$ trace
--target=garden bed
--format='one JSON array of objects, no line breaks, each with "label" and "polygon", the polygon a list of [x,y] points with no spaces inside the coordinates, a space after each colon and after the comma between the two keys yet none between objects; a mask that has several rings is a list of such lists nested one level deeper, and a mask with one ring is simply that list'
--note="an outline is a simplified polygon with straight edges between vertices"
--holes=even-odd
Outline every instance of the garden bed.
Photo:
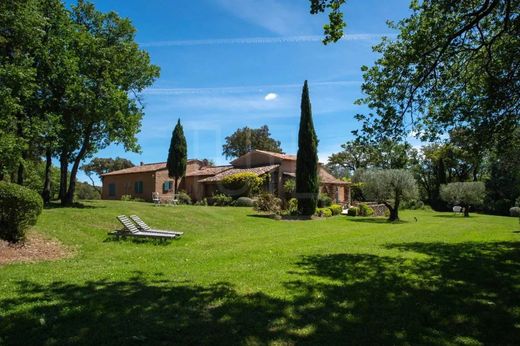
[{"label": "garden bed", "polygon": [[7,264],[21,262],[35,262],[51,260],[56,260],[72,256],[73,252],[58,241],[49,239],[36,232],[30,232],[27,236],[27,241],[23,244],[11,244],[0,239],[0,266]]}]

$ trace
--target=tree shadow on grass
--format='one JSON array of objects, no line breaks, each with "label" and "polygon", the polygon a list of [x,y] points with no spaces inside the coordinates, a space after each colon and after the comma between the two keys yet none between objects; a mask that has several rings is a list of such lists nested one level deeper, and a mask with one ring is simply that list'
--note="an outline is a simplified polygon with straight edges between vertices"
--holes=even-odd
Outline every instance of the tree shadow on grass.
[{"label": "tree shadow on grass", "polygon": [[293,281],[285,283],[287,299],[277,298],[264,293],[244,294],[227,282],[203,286],[166,277],[158,273],[153,280],[144,278],[139,272],[130,279],[117,281],[101,280],[79,283],[56,282],[45,285],[23,280],[11,298],[0,300],[0,343],[13,344],[239,344],[299,343],[322,344],[436,344],[463,343],[520,344],[519,322],[520,264],[520,243],[409,243],[387,245],[391,249],[422,254],[418,259],[378,256],[366,254],[338,254],[305,256],[296,265]]},{"label": "tree shadow on grass", "polygon": [[464,215],[456,214],[436,214],[438,215],[433,215],[433,217],[442,218],[443,218],[461,219],[462,220],[466,219],[474,218],[474,215],[471,215],[471,214],[467,217],[462,216]]},{"label": "tree shadow on grass", "polygon": [[138,238],[129,236],[125,237],[118,237],[109,235],[102,241],[105,243],[114,243],[112,242],[120,243],[147,244],[151,244],[161,246],[167,246],[174,242],[180,239],[166,239],[160,238],[162,239],[150,238]]},{"label": "tree shadow on grass", "polygon": [[442,344],[475,343],[512,345],[520,343],[520,334],[518,327],[520,320],[520,243],[471,243],[455,244],[433,243],[391,244],[387,247],[423,254],[422,259],[414,259],[368,255],[333,254],[305,257],[299,264],[304,271],[318,279],[313,284],[301,280],[293,282],[290,287],[300,291],[299,300],[294,302],[303,315],[313,315],[316,322],[315,331],[310,340],[317,343],[326,339],[327,335],[341,335],[354,343],[369,344]]},{"label": "tree shadow on grass", "polygon": [[52,202],[44,205],[44,209],[60,209],[65,208],[86,209],[91,209],[106,208],[106,206],[99,205],[95,206],[91,205],[87,205],[79,202],[75,202],[69,205],[62,205],[61,203],[57,202]]},{"label": "tree shadow on grass", "polygon": [[388,218],[384,217],[353,217],[355,218],[350,218],[347,220],[354,222],[365,223],[386,224],[402,224],[409,223],[409,221],[403,220],[393,221],[389,221]]},{"label": "tree shadow on grass", "polygon": [[[32,345],[37,344],[161,344],[240,344],[247,340],[265,343],[281,336],[282,332],[272,328],[272,324],[281,313],[283,302],[262,294],[240,295],[229,284],[221,283],[206,287],[180,283],[176,285],[169,280],[150,281],[137,276],[129,280],[113,282],[108,280],[94,281],[79,285],[60,282],[44,285],[21,281],[19,288],[20,294],[19,298],[1,301],[0,306],[7,314],[0,321],[0,334],[6,344]],[[25,309],[18,309],[22,303]]]}]

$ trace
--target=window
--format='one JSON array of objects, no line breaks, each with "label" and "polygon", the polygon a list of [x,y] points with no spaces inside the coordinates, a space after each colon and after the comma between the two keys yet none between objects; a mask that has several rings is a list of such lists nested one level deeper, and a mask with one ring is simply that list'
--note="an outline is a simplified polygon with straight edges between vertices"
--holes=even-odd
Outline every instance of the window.
[{"label": "window", "polygon": [[163,193],[166,193],[172,190],[173,188],[173,181],[165,181],[163,184]]},{"label": "window", "polygon": [[115,196],[116,192],[116,185],[114,183],[110,183],[109,186],[109,196]]},{"label": "window", "polygon": [[134,183],[134,192],[138,194],[144,193],[143,192],[143,183],[142,181],[138,181]]}]

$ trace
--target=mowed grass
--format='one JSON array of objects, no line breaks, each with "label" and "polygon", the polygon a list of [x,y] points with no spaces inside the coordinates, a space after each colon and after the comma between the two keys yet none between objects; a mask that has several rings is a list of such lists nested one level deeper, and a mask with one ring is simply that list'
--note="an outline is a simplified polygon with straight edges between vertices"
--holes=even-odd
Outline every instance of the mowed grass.
[{"label": "mowed grass", "polygon": [[[189,206],[157,207],[147,203],[98,201],[85,203],[85,208],[46,208],[34,230],[60,241],[75,251],[75,257],[58,261],[0,266],[0,344],[34,345],[39,344],[299,344],[520,344],[520,227],[518,219],[474,214],[468,219],[448,213],[424,211],[404,211],[401,223],[390,224],[381,219],[336,217],[311,221],[277,221],[256,215],[251,209]],[[183,238],[166,244],[157,242],[112,241],[106,232],[120,228],[115,216],[134,213],[156,228],[183,231]]]}]

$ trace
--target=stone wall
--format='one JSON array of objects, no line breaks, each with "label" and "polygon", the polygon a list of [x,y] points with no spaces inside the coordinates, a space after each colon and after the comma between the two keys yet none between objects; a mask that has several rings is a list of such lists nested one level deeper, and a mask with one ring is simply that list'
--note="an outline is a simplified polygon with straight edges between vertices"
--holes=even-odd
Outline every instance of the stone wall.
[{"label": "stone wall", "polygon": [[372,208],[374,211],[374,215],[372,216],[384,216],[388,209],[384,204],[380,204],[373,202],[363,202],[355,201],[351,204],[354,206],[358,206],[360,204],[365,204]]}]

